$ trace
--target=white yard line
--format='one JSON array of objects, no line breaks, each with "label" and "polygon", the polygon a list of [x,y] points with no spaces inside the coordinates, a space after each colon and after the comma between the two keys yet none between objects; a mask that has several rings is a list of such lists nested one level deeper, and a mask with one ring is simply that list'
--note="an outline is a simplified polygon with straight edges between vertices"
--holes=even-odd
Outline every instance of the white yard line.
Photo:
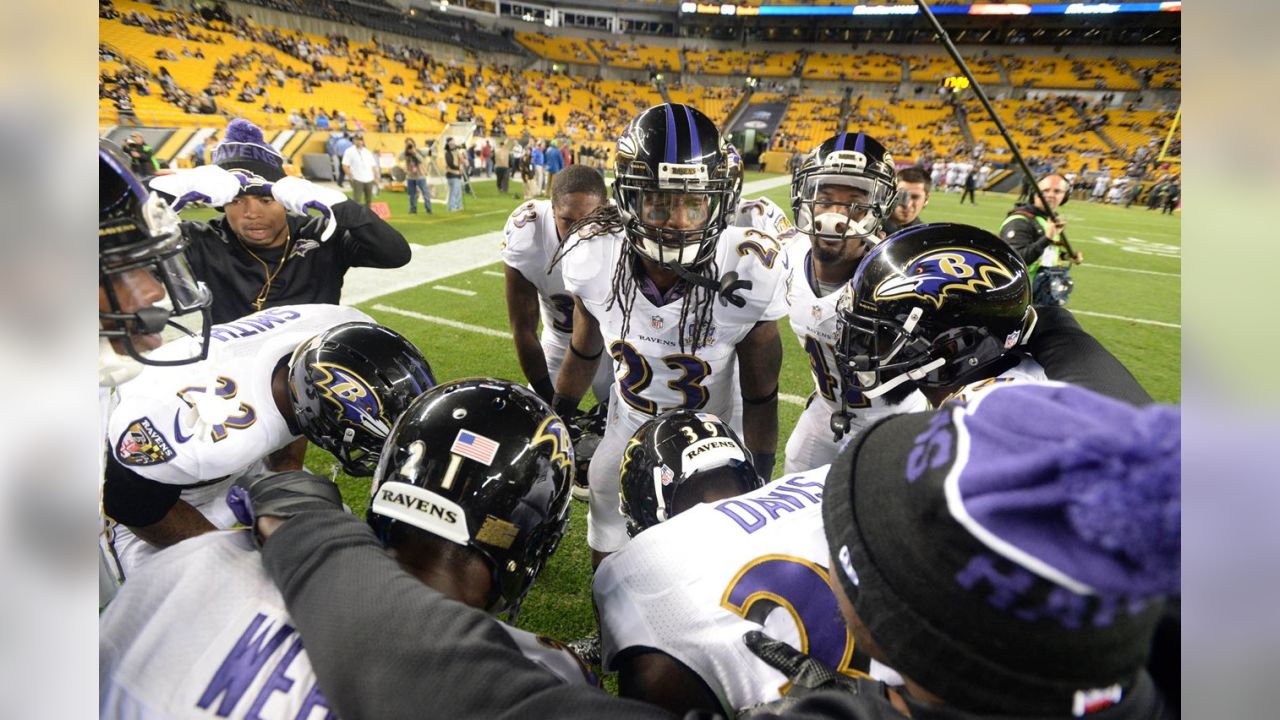
[{"label": "white yard line", "polygon": [[456,288],[440,285],[433,285],[432,289],[440,291],[443,291],[468,297],[474,297],[477,293],[474,291]]},{"label": "white yard line", "polygon": [[505,274],[502,272],[488,270],[484,270],[482,274],[493,277],[501,278],[505,278]]},{"label": "white yard line", "polygon": [[1181,325],[1180,324],[1137,318],[1123,316],[1097,312],[1073,309],[1071,312],[1076,315],[1080,315],[1131,322],[1142,324],[1179,329],[1180,331]]},{"label": "white yard line", "polygon": [[801,407],[805,406],[807,398],[795,395],[784,393],[779,393],[779,399],[784,402]]},{"label": "white yard line", "polygon": [[383,304],[374,304],[371,309],[381,312],[385,312],[457,329],[493,337],[503,338],[509,340],[513,337],[510,332],[497,330],[440,317],[428,315]]},{"label": "white yard line", "polygon": [[1088,263],[1081,267],[1086,268],[1092,268],[1136,273],[1180,278],[1182,274],[1178,273],[1163,272],[1146,270],[1133,268],[1129,268]]},{"label": "white yard line", "polygon": [[394,269],[352,268],[346,274],[342,298],[342,304],[354,305],[487,266],[500,261],[501,230],[430,246],[411,244],[412,258],[405,267]]}]

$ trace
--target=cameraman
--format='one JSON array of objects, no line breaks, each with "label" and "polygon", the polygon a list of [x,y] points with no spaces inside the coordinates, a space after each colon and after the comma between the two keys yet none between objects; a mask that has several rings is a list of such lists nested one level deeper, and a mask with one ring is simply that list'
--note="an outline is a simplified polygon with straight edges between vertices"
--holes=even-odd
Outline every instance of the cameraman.
[{"label": "cameraman", "polygon": [[919,215],[928,203],[931,183],[929,174],[918,166],[912,166],[898,171],[897,187],[898,191],[897,200],[889,218],[884,221],[884,230],[887,235],[892,235],[900,230],[924,224]]},{"label": "cameraman", "polygon": [[[1024,261],[1032,278],[1033,302],[1037,304],[1065,304],[1071,285],[1066,277],[1069,265],[1083,263],[1082,251],[1068,255],[1060,237],[1066,223],[1061,217],[1053,218],[1059,207],[1067,202],[1070,185],[1064,176],[1052,172],[1040,178],[1038,184],[1048,205],[1048,210],[1033,192],[1032,202],[1018,205],[1007,215],[1000,228],[999,235]],[[1050,280],[1055,276],[1061,278],[1064,288],[1055,293],[1049,292]]]}]

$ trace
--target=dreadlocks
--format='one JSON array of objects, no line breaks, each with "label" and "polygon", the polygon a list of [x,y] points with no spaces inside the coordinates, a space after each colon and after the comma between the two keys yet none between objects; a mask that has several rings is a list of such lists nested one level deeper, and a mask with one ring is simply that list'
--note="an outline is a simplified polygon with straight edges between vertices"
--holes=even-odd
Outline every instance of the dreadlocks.
[{"label": "dreadlocks", "polygon": [[[679,279],[675,287],[680,289],[682,302],[679,324],[679,346],[681,352],[695,353],[705,345],[711,334],[711,318],[715,295],[714,291]],[[623,340],[627,337],[637,289],[636,277],[644,271],[640,256],[632,242],[624,242],[620,259],[614,270],[609,300],[606,309],[612,309],[616,302],[622,311],[623,323],[620,334]],[[567,241],[561,244],[552,259],[548,272],[579,244],[599,236],[626,233],[626,225],[618,208],[612,205],[602,205],[569,227]],[[710,277],[718,277],[718,267],[713,259],[693,272]]]}]

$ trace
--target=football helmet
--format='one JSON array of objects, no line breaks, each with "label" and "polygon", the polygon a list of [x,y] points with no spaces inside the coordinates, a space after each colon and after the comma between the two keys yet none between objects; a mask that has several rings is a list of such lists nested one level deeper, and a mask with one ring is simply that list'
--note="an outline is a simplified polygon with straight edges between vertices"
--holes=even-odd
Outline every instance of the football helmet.
[{"label": "football helmet", "polygon": [[718,238],[731,220],[741,190],[742,166],[739,154],[726,144],[714,123],[700,111],[688,105],[671,103],[650,107],[630,122],[618,141],[615,155],[613,195],[624,221],[627,239],[641,255],[663,266],[699,267],[714,259]]},{"label": "football helmet", "polygon": [[575,475],[571,494],[575,500],[586,502],[589,498],[588,472],[590,463],[604,436],[608,418],[608,401],[602,403],[598,403],[589,410],[569,420],[568,425],[575,454]]},{"label": "football helmet", "polygon": [[[99,142],[100,191],[99,240],[100,299],[99,312],[99,368],[101,385],[115,385],[137,375],[144,365],[173,366],[199,361],[207,357],[211,327],[210,314],[212,296],[206,286],[195,279],[183,251],[185,244],[176,213],[157,194],[150,192],[132,172],[129,161],[121,150],[106,139]],[[187,344],[173,345],[159,357],[148,357],[137,343],[138,336],[156,335],[170,327],[193,339]],[[140,299],[124,289],[144,282],[164,291],[165,298],[137,308]]]},{"label": "football helmet", "polygon": [[565,532],[569,511],[570,486],[574,472],[574,452],[566,425],[534,391],[504,380],[477,378],[445,383],[419,396],[395,424],[374,476],[367,520],[383,543],[388,543],[395,524],[404,523],[479,552],[488,562],[493,578],[487,610],[493,614],[508,612],[513,619],[520,603]]},{"label": "football helmet", "polygon": [[972,226],[939,223],[913,227],[890,236],[864,257],[837,304],[838,342],[834,352],[841,375],[847,386],[859,388],[866,397],[877,397],[904,383],[941,388],[959,386],[982,378],[984,369],[1027,340],[1034,326],[1036,314],[1029,304],[1030,292],[1027,270],[1021,258],[996,236]]},{"label": "football helmet", "polygon": [[875,234],[892,211],[897,193],[896,169],[893,158],[878,141],[861,132],[835,134],[806,155],[793,170],[791,190],[792,209],[798,233],[830,241],[853,239],[869,242],[875,241]]},{"label": "football helmet", "polygon": [[688,504],[688,492],[701,494],[703,481],[726,482],[732,489],[731,495],[738,495],[761,487],[764,483],[755,470],[750,453],[733,429],[714,415],[685,409],[667,411],[641,425],[625,447],[620,467],[620,503],[629,535],[633,537],[640,532],[673,516],[679,504]]},{"label": "football helmet", "polygon": [[369,322],[351,322],[338,325],[299,345],[289,360],[289,392],[295,416],[302,432],[309,440],[335,456],[346,473],[355,476],[370,476],[377,465],[383,444],[396,420],[416,397],[436,385],[429,363],[411,342],[390,329]]}]

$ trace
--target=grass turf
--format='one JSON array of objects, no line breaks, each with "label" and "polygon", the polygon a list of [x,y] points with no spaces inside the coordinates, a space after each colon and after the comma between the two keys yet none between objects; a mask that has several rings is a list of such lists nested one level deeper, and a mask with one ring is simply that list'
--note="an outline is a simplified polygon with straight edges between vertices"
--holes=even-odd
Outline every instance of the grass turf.
[{"label": "grass turf", "polygon": [[[1086,264],[1073,269],[1075,288],[1069,307],[1076,312],[1082,325],[1123,361],[1157,400],[1176,402],[1180,399],[1180,217],[1136,207],[1128,209],[1073,201],[1062,209],[1072,243],[1085,254]],[[389,295],[359,306],[380,322],[400,332],[421,347],[441,380],[482,375],[518,380],[523,379],[510,340],[428,323],[373,309],[377,303],[497,330],[508,330],[500,263],[447,278],[448,287],[475,291],[476,296],[466,297],[422,286]],[[586,504],[573,503],[569,532],[527,598],[518,625],[562,640],[589,634],[595,628],[590,596],[590,554],[586,544]],[[407,195],[386,191],[377,199],[391,204],[393,224],[414,244],[428,245],[500,230],[508,213],[521,201],[510,196],[499,196],[493,181],[478,181],[460,213],[443,213],[443,203],[436,203],[435,215],[407,215]],[[922,217],[929,222],[950,221],[975,225],[995,232],[1012,204],[1012,196],[1000,194],[980,195],[977,205],[958,205],[959,194],[934,193]],[[788,328],[783,328],[785,356],[780,392],[803,397],[813,389],[805,358]],[[362,515],[368,503],[368,481],[339,477],[346,503]],[[780,402],[780,451],[802,408]],[[313,446],[308,453],[307,467],[327,474],[335,462]],[[762,194],[789,209],[789,186],[783,185]],[[212,210],[192,210],[183,216],[195,219],[211,216]],[[748,174],[748,181],[768,176]],[[520,183],[512,183],[512,190],[520,192]]]}]

